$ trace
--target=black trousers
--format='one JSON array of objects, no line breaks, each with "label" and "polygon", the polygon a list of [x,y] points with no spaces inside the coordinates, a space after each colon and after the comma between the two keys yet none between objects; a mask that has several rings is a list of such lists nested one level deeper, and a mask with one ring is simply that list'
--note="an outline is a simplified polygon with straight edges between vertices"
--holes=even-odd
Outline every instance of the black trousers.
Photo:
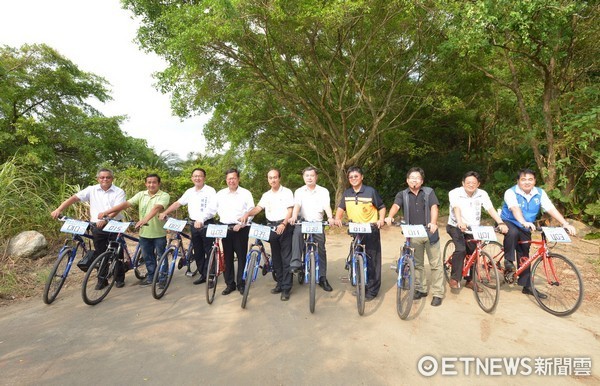
[{"label": "black trousers", "polygon": [[[105,252],[107,248],[110,241],[116,240],[118,234],[110,232],[106,232],[102,230],[97,228],[93,228],[92,232],[94,249],[95,249],[94,258]],[[115,280],[118,282],[123,282],[125,277],[125,270],[123,265],[122,260],[117,260],[115,268]],[[123,252],[122,249],[118,257],[123,258]]]},{"label": "black trousers", "polygon": [[[246,256],[248,249],[248,237],[250,228],[247,226],[242,228],[237,232],[228,229],[227,237],[221,240],[223,246],[223,250],[225,263],[224,279],[228,287],[232,289],[236,288],[236,277],[237,279],[237,288],[241,289],[245,284],[242,279],[246,260]],[[237,258],[237,274],[235,273],[234,262],[234,254]]]},{"label": "black trousers", "polygon": [[[191,236],[191,240],[193,247],[193,257],[196,263],[199,273],[206,277],[207,273],[207,269],[208,259],[214,242],[214,238],[206,237],[207,228],[203,227],[199,229],[192,227]],[[205,225],[214,223],[214,220],[206,220]]]},{"label": "black trousers", "polygon": [[[462,280],[462,272],[464,265],[464,260],[467,254],[472,254],[475,250],[475,244],[466,241],[473,239],[472,235],[464,233],[457,227],[449,225],[447,225],[446,230],[451,237],[455,247],[455,250],[452,257],[452,269],[451,278],[459,282]],[[467,277],[469,281],[473,274],[473,270],[474,266],[472,266],[471,271]]]},{"label": "black trousers", "polygon": [[367,260],[367,278],[366,295],[374,297],[377,296],[381,286],[381,248],[380,231],[378,228],[374,227],[371,234],[362,234],[362,241],[365,246],[365,251],[369,257]]},{"label": "black trousers", "polygon": [[293,227],[287,224],[283,232],[283,233],[279,235],[275,232],[271,231],[269,239],[271,250],[272,262],[275,273],[277,277],[277,285],[281,287],[282,290],[290,290],[292,287],[293,276],[290,270],[290,265],[292,253],[292,247]]},{"label": "black trousers", "polygon": [[[529,255],[531,243],[519,244],[519,241],[527,241],[531,240],[531,233],[528,229],[517,226],[509,221],[504,222],[508,228],[508,232],[504,236],[504,242],[503,242],[505,257],[505,267],[508,261],[512,262],[515,266],[519,266],[514,261],[520,261],[521,257],[528,257]],[[529,267],[521,273],[518,279],[518,285],[529,287],[530,283],[530,269]]]}]

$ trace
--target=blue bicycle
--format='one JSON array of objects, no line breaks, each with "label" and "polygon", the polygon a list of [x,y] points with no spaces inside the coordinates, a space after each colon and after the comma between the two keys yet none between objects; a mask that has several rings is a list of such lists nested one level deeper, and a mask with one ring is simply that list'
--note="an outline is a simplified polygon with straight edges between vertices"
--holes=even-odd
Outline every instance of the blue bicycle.
[{"label": "blue bicycle", "polygon": [[254,237],[255,241],[251,246],[246,258],[246,262],[242,278],[245,284],[242,298],[241,307],[245,309],[251,285],[256,279],[258,275],[259,268],[262,269],[262,275],[264,276],[269,272],[271,272],[274,280],[277,281],[276,273],[273,269],[270,259],[270,255],[266,252],[262,241],[268,241],[270,236],[270,232],[276,228],[256,224],[252,224],[250,230],[249,237]]},{"label": "blue bicycle", "polygon": [[311,313],[314,313],[316,301],[316,287],[319,281],[320,274],[319,265],[318,243],[314,239],[313,234],[323,234],[323,226],[328,225],[328,222],[298,222],[293,225],[297,226],[301,226],[305,242],[302,266],[304,270],[298,274],[298,284],[309,284],[309,308]]},{"label": "blue bicycle", "polygon": [[347,258],[345,267],[349,273],[349,280],[352,286],[356,287],[356,291],[357,307],[359,315],[363,315],[365,306],[366,296],[365,298],[366,284],[368,282],[367,261],[369,257],[366,252],[364,243],[362,241],[363,234],[372,232],[372,228],[376,224],[366,223],[348,223],[349,231],[348,231],[352,238],[349,254]]}]

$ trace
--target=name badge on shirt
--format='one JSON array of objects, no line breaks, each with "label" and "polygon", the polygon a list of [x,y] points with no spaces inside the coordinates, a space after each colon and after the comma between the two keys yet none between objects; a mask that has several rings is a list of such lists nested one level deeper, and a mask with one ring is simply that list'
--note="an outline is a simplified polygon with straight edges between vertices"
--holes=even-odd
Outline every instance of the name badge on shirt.
[{"label": "name badge on shirt", "polygon": [[550,241],[560,243],[568,243],[572,241],[564,228],[560,227],[542,227],[542,230],[546,236],[547,240]]},{"label": "name badge on shirt", "polygon": [[322,234],[323,232],[323,226],[322,222],[302,222],[301,228],[301,232],[305,234]]},{"label": "name badge on shirt", "polygon": [[62,232],[81,235],[85,233],[88,226],[89,226],[88,222],[70,219],[67,220],[66,219],[60,230]]},{"label": "name badge on shirt", "polygon": [[372,233],[371,224],[369,223],[355,223],[351,222],[348,224],[349,228],[349,232],[352,233],[358,233],[367,234]]},{"label": "name badge on shirt", "polygon": [[207,229],[207,237],[214,238],[226,238],[227,234],[228,226],[226,225],[208,224]]},{"label": "name badge on shirt", "polygon": [[182,232],[187,224],[188,223],[184,220],[180,220],[173,218],[169,218],[163,227],[164,229],[177,232]]},{"label": "name badge on shirt", "polygon": [[403,224],[401,225],[402,231],[405,237],[414,238],[427,238],[428,236],[425,227],[422,225],[413,225]]},{"label": "name badge on shirt", "polygon": [[495,232],[493,227],[491,226],[471,226],[473,237],[475,240],[488,241],[497,241],[496,233]]},{"label": "name badge on shirt", "polygon": [[104,231],[114,233],[125,233],[130,225],[132,223],[128,222],[121,222],[113,220],[110,220],[107,225],[103,228]]},{"label": "name badge on shirt", "polygon": [[268,241],[270,236],[271,228],[267,226],[256,224],[251,224],[249,233],[249,237],[259,239],[264,241]]}]

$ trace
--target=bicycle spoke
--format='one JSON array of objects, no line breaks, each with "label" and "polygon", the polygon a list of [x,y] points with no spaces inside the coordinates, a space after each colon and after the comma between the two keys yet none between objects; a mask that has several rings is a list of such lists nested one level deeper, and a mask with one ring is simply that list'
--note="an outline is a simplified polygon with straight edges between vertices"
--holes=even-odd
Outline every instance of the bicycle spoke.
[{"label": "bicycle spoke", "polygon": [[569,315],[577,310],[581,303],[583,298],[583,284],[580,273],[572,262],[564,256],[556,254],[549,254],[547,259],[538,259],[534,264],[531,273],[531,287],[534,292],[534,296],[541,307],[548,312],[557,316],[564,316]]}]

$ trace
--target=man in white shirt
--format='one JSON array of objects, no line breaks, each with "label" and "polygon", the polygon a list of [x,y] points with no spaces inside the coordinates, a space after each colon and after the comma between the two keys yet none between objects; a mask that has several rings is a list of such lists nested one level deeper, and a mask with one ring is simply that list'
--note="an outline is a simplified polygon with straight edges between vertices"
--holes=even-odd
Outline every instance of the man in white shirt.
[{"label": "man in white shirt", "polygon": [[[294,194],[294,206],[290,223],[294,223],[297,221],[312,221],[319,222],[323,221],[323,213],[326,213],[330,225],[334,225],[334,220],[330,204],[330,198],[329,191],[325,188],[316,184],[318,177],[317,169],[311,166],[304,169],[303,174],[303,178],[306,185],[296,190]],[[333,290],[328,281],[326,276],[327,270],[327,257],[325,245],[326,239],[324,234],[313,234],[314,239],[318,246],[320,278],[319,279],[319,284],[324,290],[329,292]],[[303,247],[303,237],[300,226],[295,226],[292,241],[292,259],[290,264],[292,272],[296,273],[301,270],[301,266]]]},{"label": "man in white shirt", "polygon": [[[462,183],[462,187],[456,188],[449,192],[450,210],[450,214],[447,227],[447,232],[451,237],[455,247],[452,259],[452,270],[450,284],[450,288],[455,289],[460,288],[465,255],[474,253],[474,245],[465,241],[472,238],[472,235],[465,233],[470,226],[479,226],[481,218],[482,208],[486,210],[499,226],[502,233],[506,233],[508,229],[506,225],[502,221],[494,208],[489,196],[486,191],[479,189],[480,183],[480,176],[477,172],[469,171],[463,176]],[[465,287],[473,289],[474,287],[470,276],[467,276]]]},{"label": "man in white shirt", "polygon": [[182,196],[159,215],[159,219],[164,221],[168,214],[178,209],[182,206],[187,205],[189,218],[194,221],[191,231],[191,241],[193,245],[193,252],[199,274],[199,277],[192,283],[196,285],[201,284],[206,282],[207,259],[212,248],[213,238],[206,237],[206,229],[205,225],[214,223],[214,217],[216,213],[216,193],[215,189],[205,184],[206,172],[203,168],[195,168],[192,172],[191,179],[195,186],[188,189]]},{"label": "man in white shirt", "polygon": [[[241,223],[241,218],[250,210],[255,206],[251,192],[246,189],[239,186],[239,173],[237,169],[233,168],[226,171],[226,182],[228,187],[219,191],[216,196],[217,200],[217,212],[219,216],[220,223],[230,225],[234,225],[232,230],[228,230],[227,237],[222,240],[225,263],[224,277],[227,287],[221,294],[228,295],[236,289],[236,278],[237,276],[237,288],[242,295],[243,293],[245,284],[242,279],[246,260],[246,256],[248,248],[248,240],[249,228],[243,223]],[[236,275],[234,265],[234,253],[237,258],[237,266],[238,270]]]},{"label": "man in white shirt", "polygon": [[292,274],[290,268],[293,227],[289,226],[289,222],[294,204],[293,194],[291,190],[281,185],[280,178],[280,171],[277,169],[270,169],[267,175],[268,182],[271,187],[271,189],[263,194],[257,206],[252,209],[243,216],[241,221],[245,223],[249,216],[254,216],[259,213],[264,209],[269,226],[276,226],[275,230],[270,232],[269,241],[271,249],[273,267],[275,271],[277,279],[277,284],[270,292],[276,294],[281,293],[281,300],[285,301],[289,300],[292,284]]},{"label": "man in white shirt", "polygon": [[[118,204],[125,202],[125,193],[120,187],[113,185],[114,173],[109,169],[102,168],[98,171],[96,177],[98,184],[90,186],[78,192],[60,204],[58,208],[51,212],[51,216],[56,219],[60,217],[61,213],[70,206],[77,202],[89,202],[90,206],[90,220],[96,227],[92,230],[94,249],[94,258],[104,252],[107,248],[109,241],[116,239],[116,234],[103,231],[102,229],[107,223],[105,220],[98,218],[98,214]],[[119,289],[124,286],[124,270],[121,264],[117,265],[116,281],[116,285]],[[117,220],[121,219],[123,215],[118,214],[112,216]]]}]

